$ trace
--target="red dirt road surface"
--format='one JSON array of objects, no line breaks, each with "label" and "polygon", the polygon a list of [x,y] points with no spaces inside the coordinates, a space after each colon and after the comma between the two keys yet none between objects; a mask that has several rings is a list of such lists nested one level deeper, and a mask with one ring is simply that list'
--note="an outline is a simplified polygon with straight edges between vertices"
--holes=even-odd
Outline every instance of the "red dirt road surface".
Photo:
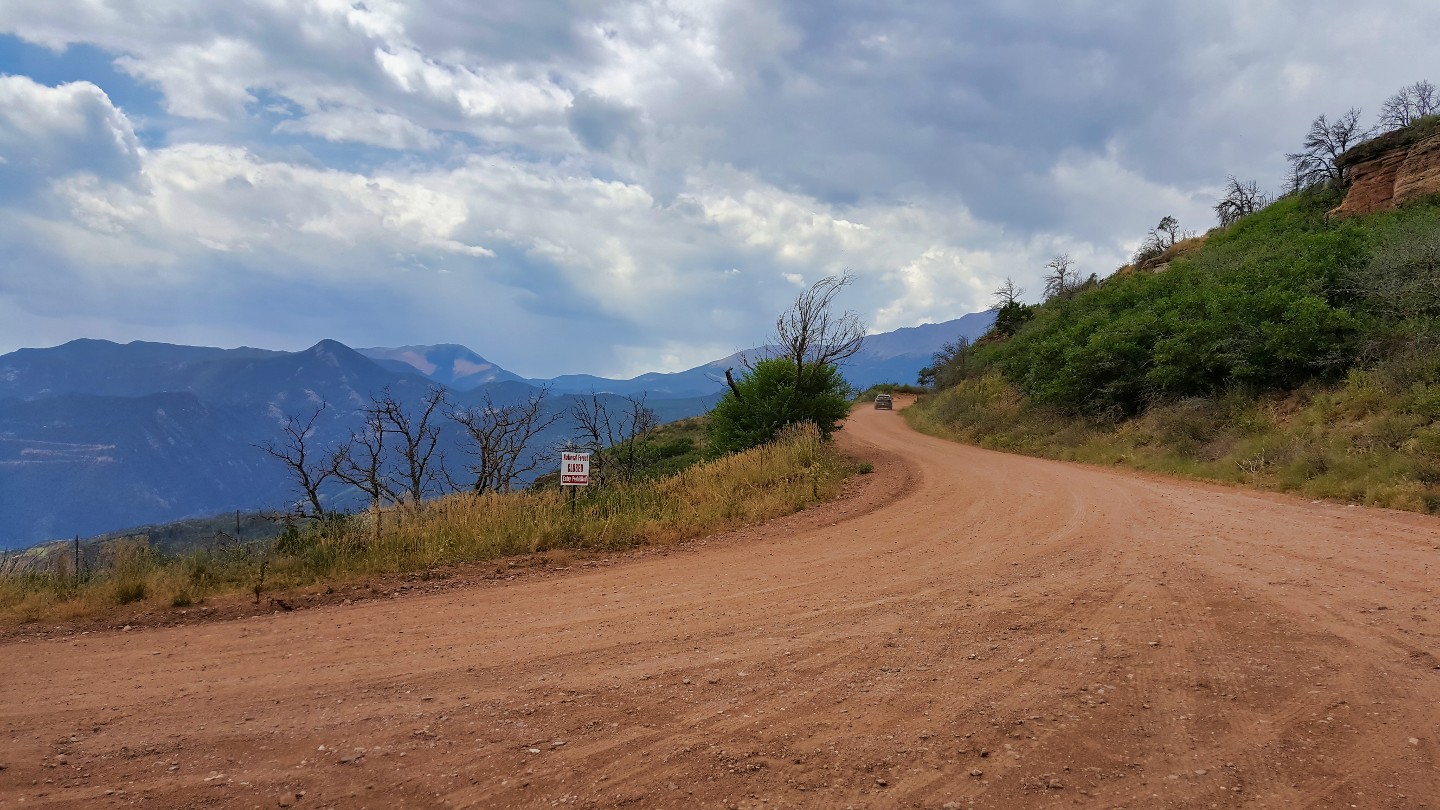
[{"label": "red dirt road surface", "polygon": [[1440,520],[985,452],[912,433],[897,413],[860,408],[841,435],[847,448],[877,465],[845,499],[762,526],[669,550],[574,564],[562,573],[190,626],[9,639],[0,648],[0,807],[992,807],[1440,807]]}]

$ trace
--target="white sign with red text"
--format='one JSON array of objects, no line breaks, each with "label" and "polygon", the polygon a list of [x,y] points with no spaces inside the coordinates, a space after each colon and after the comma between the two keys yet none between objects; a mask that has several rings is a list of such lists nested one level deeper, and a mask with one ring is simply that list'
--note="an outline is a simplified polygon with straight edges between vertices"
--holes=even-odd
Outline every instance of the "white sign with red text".
[{"label": "white sign with red text", "polygon": [[562,452],[561,467],[561,486],[589,486],[590,453],[572,452]]}]

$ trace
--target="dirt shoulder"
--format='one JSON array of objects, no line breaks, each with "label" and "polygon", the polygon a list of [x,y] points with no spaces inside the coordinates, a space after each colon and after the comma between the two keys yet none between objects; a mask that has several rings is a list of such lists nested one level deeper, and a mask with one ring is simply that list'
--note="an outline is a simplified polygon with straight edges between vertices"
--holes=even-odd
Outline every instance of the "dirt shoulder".
[{"label": "dirt shoulder", "polygon": [[[207,598],[200,604],[183,607],[161,607],[153,604],[113,605],[101,615],[69,619],[0,624],[0,643],[10,640],[45,640],[98,633],[182,626],[272,615],[332,605],[352,605],[467,589],[513,584],[518,581],[566,575],[573,570],[626,564],[653,557],[696,550],[754,537],[754,526],[681,541],[672,545],[652,545],[605,551],[569,548],[405,573],[353,575],[330,582],[295,588],[266,588],[258,597],[241,591]],[[870,463],[875,473],[851,477],[837,498],[765,524],[779,531],[790,531],[832,523],[838,517],[853,516],[877,509],[893,500],[911,481],[909,465],[891,450],[861,443],[846,442],[843,435],[839,444],[848,448],[856,463]]]},{"label": "dirt shoulder", "polygon": [[1440,521],[1009,456],[940,441],[911,432],[897,413],[859,408],[841,435],[849,448],[877,466],[846,498],[768,524],[675,547],[507,573],[504,568],[301,610],[194,624],[0,641],[0,807],[212,806],[381,807],[488,806],[886,807],[1165,806],[1435,807],[1440,793],[1440,596]]}]

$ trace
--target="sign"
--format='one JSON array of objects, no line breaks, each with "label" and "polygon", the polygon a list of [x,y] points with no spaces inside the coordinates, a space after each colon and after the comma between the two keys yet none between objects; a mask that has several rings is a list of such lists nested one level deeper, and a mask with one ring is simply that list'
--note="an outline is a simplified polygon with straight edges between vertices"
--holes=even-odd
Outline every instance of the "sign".
[{"label": "sign", "polygon": [[588,486],[589,480],[590,454],[581,452],[562,452],[561,465],[561,486]]}]

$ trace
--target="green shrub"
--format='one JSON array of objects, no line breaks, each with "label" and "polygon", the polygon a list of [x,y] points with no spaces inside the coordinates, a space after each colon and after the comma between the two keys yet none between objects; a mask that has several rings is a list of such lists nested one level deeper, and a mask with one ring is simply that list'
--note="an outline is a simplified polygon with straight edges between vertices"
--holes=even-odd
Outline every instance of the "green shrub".
[{"label": "green shrub", "polygon": [[1353,364],[1368,316],[1358,310],[1349,276],[1365,261],[1369,235],[1365,227],[1352,221],[1331,224],[1323,214],[1336,200],[1320,193],[1292,196],[1218,234],[1161,273],[1133,273],[1114,277],[1096,288],[1068,299],[1057,299],[1039,308],[1031,321],[985,356],[1037,403],[1054,406],[1072,413],[1115,419],[1136,415],[1153,403],[1195,397],[1213,397],[1236,385],[1253,390],[1286,390],[1313,379],[1338,378]]},{"label": "green shrub", "polygon": [[1016,301],[1010,301],[996,310],[996,318],[988,334],[992,336],[1005,337],[1012,336],[1022,327],[1032,319],[1037,307],[1023,304]]},{"label": "green shrub", "polygon": [[815,424],[823,438],[828,438],[850,410],[850,390],[836,366],[807,364],[797,369],[795,363],[785,358],[771,358],[760,361],[737,382],[738,391],[727,391],[711,412],[709,426],[709,451],[716,456],[757,447],[776,438],[786,426],[807,423]]}]

